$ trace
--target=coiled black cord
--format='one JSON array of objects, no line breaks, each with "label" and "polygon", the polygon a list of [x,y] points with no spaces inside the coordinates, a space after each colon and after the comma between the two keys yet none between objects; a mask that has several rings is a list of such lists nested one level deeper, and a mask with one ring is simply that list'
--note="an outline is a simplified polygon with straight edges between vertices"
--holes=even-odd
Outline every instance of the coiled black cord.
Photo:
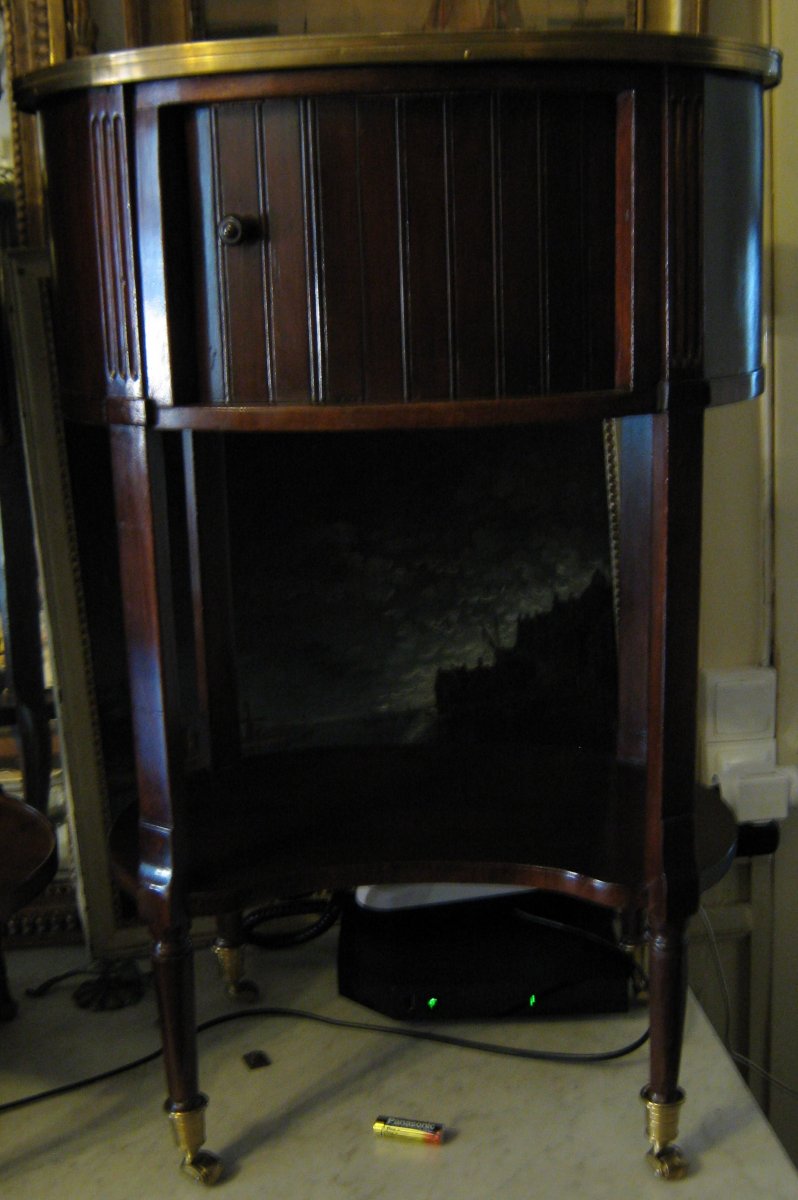
[{"label": "coiled black cord", "polygon": [[[327,895],[317,895],[304,896],[285,901],[279,901],[269,906],[253,910],[245,915],[242,922],[247,941],[261,948],[276,949],[300,945],[320,936],[333,926],[339,918],[343,904],[343,896],[340,892]],[[316,921],[295,930],[268,933],[258,932],[257,927],[267,921],[294,916],[314,915],[319,916]]]}]

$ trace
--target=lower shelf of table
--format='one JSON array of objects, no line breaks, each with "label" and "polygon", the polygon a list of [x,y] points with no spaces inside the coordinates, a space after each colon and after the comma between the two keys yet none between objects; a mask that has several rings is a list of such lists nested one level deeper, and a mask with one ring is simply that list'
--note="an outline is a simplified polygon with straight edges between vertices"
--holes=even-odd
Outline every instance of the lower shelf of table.
[{"label": "lower shelf of table", "polygon": [[[616,907],[639,904],[644,887],[644,771],[595,754],[512,745],[430,745],[308,748],[258,755],[225,772],[200,771],[186,777],[181,799],[186,816],[184,869],[192,914],[216,913],[255,902],[264,896],[288,896],[320,888],[340,888],[375,882],[476,881],[544,887]],[[720,878],[734,856],[737,825],[715,789],[696,789],[695,849],[703,888]],[[112,855],[120,885],[135,895],[139,871],[137,811],[134,805],[117,822],[112,833]]]}]

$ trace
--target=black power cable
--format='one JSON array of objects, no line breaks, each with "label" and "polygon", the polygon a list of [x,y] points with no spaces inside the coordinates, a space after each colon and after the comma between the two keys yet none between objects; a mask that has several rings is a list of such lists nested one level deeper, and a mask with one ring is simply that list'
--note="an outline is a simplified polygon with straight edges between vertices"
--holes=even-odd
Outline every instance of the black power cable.
[{"label": "black power cable", "polygon": [[[300,945],[320,936],[336,923],[342,910],[343,894],[333,893],[328,895],[310,895],[273,903],[272,905],[254,910],[245,915],[242,922],[247,941],[261,948],[276,949]],[[316,921],[294,930],[268,933],[259,932],[257,927],[265,922],[287,917],[317,915]]]},{"label": "black power cable", "polygon": [[[290,1017],[317,1022],[337,1027],[404,1037],[483,1052],[556,1063],[584,1064],[608,1061],[631,1054],[645,1044],[649,1037],[649,1029],[631,1043],[617,1049],[592,1053],[575,1053],[535,1050],[471,1040],[441,1033],[400,1026],[388,1026],[332,1017],[297,1009],[278,1007],[258,1007],[222,1014],[197,1025],[197,1034],[238,1019],[260,1017]],[[0,1114],[68,1093],[122,1074],[158,1059],[163,1054],[160,1048],[149,1054],[115,1068],[26,1097],[0,1104]]]},{"label": "black power cable", "polygon": [[[297,1009],[278,1007],[255,1007],[222,1014],[197,1025],[197,1034],[238,1019],[261,1017],[289,1017],[317,1022],[337,1027],[404,1037],[466,1049],[539,1061],[569,1064],[587,1064],[609,1061],[632,1054],[649,1040],[650,1028],[632,1042],[614,1050],[589,1053],[574,1053],[528,1049],[466,1039],[452,1035],[399,1025],[389,1026],[327,1016]],[[300,897],[251,912],[244,920],[247,941],[269,948],[297,945],[319,936],[333,925],[340,914],[343,896],[334,893],[328,896],[312,896]],[[159,1048],[145,1056],[88,1077],[0,1105],[0,1114],[68,1093],[122,1074],[154,1061],[163,1055]],[[517,911],[523,919],[586,939],[627,957],[618,945],[577,927],[537,915]],[[266,935],[254,933],[255,927],[265,921],[286,916],[318,914],[318,920],[296,931]],[[78,974],[108,973],[108,964],[98,972],[70,971],[49,980],[38,988],[28,990],[30,996],[42,996],[54,985]],[[646,983],[645,977],[639,972],[638,982]]]}]

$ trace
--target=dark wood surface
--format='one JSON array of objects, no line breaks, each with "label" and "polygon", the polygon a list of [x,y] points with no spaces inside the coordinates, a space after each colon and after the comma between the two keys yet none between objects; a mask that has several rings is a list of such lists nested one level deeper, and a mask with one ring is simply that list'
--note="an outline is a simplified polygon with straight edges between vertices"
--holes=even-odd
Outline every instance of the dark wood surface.
[{"label": "dark wood surface", "polygon": [[14,912],[36,896],[53,877],[56,867],[56,848],[54,832],[48,819],[34,809],[0,790],[0,921],[4,921]]},{"label": "dark wood surface", "polygon": [[[422,880],[489,881],[555,889],[618,908],[642,905],[644,896],[645,774],[641,768],[625,767],[595,755],[510,745],[458,746],[343,747],[268,754],[250,758],[233,770],[195,773],[185,782],[189,818],[187,883],[193,915],[246,907],[265,895],[294,895],[321,887],[348,888],[369,879],[391,882]],[[737,826],[714,789],[698,790],[696,857],[704,888],[722,877],[734,854]],[[135,804],[126,810],[112,836],[120,882],[134,896],[139,888]],[[218,844],[219,809],[229,814],[224,845]]]},{"label": "dark wood surface", "polygon": [[[57,848],[54,830],[47,817],[36,809],[8,795],[0,788],[0,933],[11,915],[32,901],[51,881],[57,869]],[[10,1020],[16,1015],[17,1007],[9,990],[2,945],[0,940],[0,1021]]]},{"label": "dark wood surface", "polygon": [[[741,399],[761,391],[758,333],[759,258],[749,243],[760,227],[761,128],[758,81],[662,67],[479,65],[446,69],[414,67],[223,76],[78,92],[48,105],[44,131],[50,169],[63,389],[66,409],[80,419],[164,422],[183,427],[302,428],[298,405],[346,411],[313,417],[320,423],[399,424],[409,419],[391,405],[419,404],[418,421],[443,420],[424,406],[473,402],[446,420],[517,420],[647,411]],[[234,245],[219,242],[219,223],[229,214],[240,217],[245,236]],[[724,128],[739,130],[726,156]]]}]

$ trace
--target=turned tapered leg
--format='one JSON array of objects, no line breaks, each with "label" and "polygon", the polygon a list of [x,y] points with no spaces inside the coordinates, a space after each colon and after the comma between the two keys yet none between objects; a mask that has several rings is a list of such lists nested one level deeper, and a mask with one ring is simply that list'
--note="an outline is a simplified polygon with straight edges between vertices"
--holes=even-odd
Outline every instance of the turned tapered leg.
[{"label": "turned tapered leg", "polygon": [[171,1122],[183,1155],[183,1168],[193,1179],[212,1184],[220,1175],[220,1160],[203,1149],[205,1099],[198,1087],[192,948],[190,944],[184,892],[187,857],[187,819],[183,783],[185,775],[185,738],[181,717],[178,661],[171,590],[168,493],[162,439],[147,427],[122,425],[111,428],[110,441],[119,546],[119,564],[128,655],[128,668],[135,747],[139,811],[139,913],[155,937],[152,958],[160,1012]]},{"label": "turned tapered leg", "polygon": [[207,1184],[213,1184],[221,1175],[222,1163],[216,1155],[201,1149],[205,1139],[204,1113],[208,1099],[199,1091],[198,1077],[193,965],[193,952],[186,930],[170,931],[154,943],[152,958],[162,1029],[162,1038],[169,1096],[169,1115],[178,1145],[183,1154],[182,1168],[192,1179]]},{"label": "turned tapered leg", "polygon": [[688,916],[698,908],[699,884],[694,835],[696,694],[700,580],[703,413],[699,405],[649,416],[626,418],[621,423],[619,690],[618,759],[645,767],[645,859],[651,1023],[651,1076],[643,1092],[651,1147],[647,1159],[660,1178],[675,1179],[685,1174],[686,1164],[675,1142],[683,1094],[678,1084],[686,991],[685,929]]},{"label": "turned tapered leg", "polygon": [[685,1097],[678,1083],[683,1036],[686,995],[686,939],[685,924],[681,923],[649,931],[649,978],[651,1034],[650,1082],[641,1095],[646,1107],[646,1130],[651,1143],[647,1160],[657,1175],[670,1180],[682,1178],[687,1170],[686,1160],[676,1142],[680,1109]]},{"label": "turned tapered leg", "polygon": [[257,999],[259,994],[256,984],[251,980],[244,978],[244,957],[245,937],[241,912],[222,914],[217,919],[217,936],[213,949],[228,996],[235,999],[251,1002]]}]

